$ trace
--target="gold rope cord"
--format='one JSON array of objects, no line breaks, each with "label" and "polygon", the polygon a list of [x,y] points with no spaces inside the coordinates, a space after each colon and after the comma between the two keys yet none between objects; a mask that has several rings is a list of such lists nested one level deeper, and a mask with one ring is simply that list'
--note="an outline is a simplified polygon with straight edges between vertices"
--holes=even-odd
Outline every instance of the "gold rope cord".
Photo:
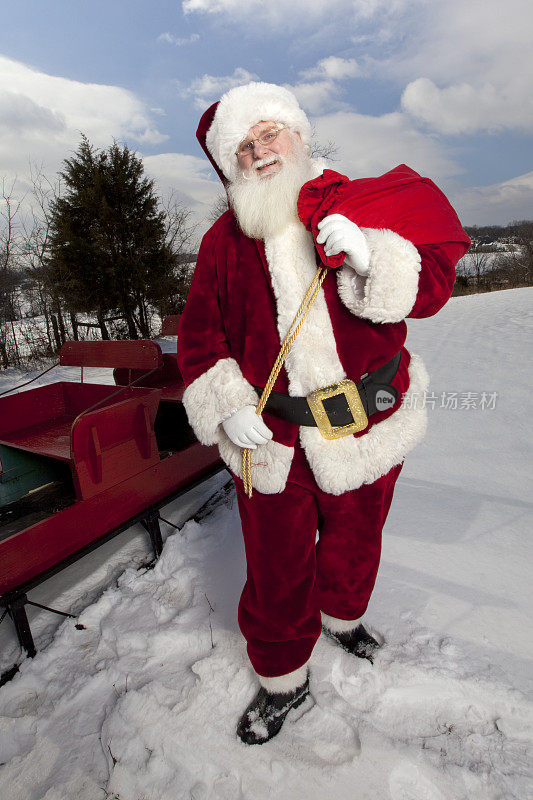
[{"label": "gold rope cord", "polygon": [[[328,271],[326,267],[319,266],[313,279],[284,339],[274,365],[256,408],[256,414],[260,415],[264,409],[275,382],[293,342],[297,336],[308,313],[319,292]],[[245,447],[242,454],[242,473],[245,492],[248,497],[252,497],[252,476],[251,449]]]}]

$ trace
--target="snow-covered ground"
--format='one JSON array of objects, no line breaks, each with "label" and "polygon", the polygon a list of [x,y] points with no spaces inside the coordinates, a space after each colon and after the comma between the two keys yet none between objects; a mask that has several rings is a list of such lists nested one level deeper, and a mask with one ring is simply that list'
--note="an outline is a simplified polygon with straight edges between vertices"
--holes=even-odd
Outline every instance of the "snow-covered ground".
[{"label": "snow-covered ground", "polygon": [[[235,615],[245,570],[238,514],[231,497],[200,523],[188,522],[181,532],[169,532],[162,556],[153,570],[139,569],[149,550],[140,530],[131,532],[31,593],[35,600],[80,613],[79,619],[62,622],[43,613],[32,615],[42,649],[0,693],[0,792],[3,800],[259,800],[321,800],[330,795],[339,800],[522,800],[533,797],[531,746],[532,716],[531,551],[531,375],[525,344],[532,328],[533,287],[452,299],[436,318],[409,321],[408,347],[423,356],[432,377],[429,435],[405,462],[385,530],[381,569],[367,617],[370,626],[385,642],[373,665],[350,656],[322,637],[312,656],[311,688],[313,699],[288,718],[279,736],[261,747],[247,747],[235,737],[236,721],[255,689]],[[177,524],[186,519],[226,478],[224,473],[165,509],[163,516]],[[3,669],[17,656],[8,619],[0,627]]]}]

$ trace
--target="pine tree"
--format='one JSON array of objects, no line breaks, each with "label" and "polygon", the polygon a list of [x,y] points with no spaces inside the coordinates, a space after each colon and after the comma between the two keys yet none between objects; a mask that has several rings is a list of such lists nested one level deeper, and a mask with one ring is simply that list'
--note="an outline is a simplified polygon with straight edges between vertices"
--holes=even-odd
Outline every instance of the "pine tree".
[{"label": "pine tree", "polygon": [[52,232],[48,269],[50,282],[64,299],[70,311],[96,314],[105,337],[105,316],[111,314],[125,319],[129,338],[150,337],[150,305],[157,306],[165,297],[172,282],[178,257],[165,242],[165,214],[159,208],[152,181],[145,177],[141,159],[126,146],[121,147],[116,142],[106,151],[97,151],[84,136],[74,157],[65,160],[63,170],[60,174],[66,188],[65,194],[54,201],[52,208]]}]

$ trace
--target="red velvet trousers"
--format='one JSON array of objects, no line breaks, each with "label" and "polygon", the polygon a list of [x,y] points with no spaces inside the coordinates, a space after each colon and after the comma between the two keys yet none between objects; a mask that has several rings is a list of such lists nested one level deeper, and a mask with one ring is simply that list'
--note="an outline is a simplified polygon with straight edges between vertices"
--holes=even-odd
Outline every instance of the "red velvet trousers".
[{"label": "red velvet trousers", "polygon": [[[297,669],[307,662],[321,631],[321,611],[337,619],[352,620],[360,618],[366,610],[377,576],[381,551],[381,534],[391,503],[395,484],[403,464],[396,466],[374,482],[337,496],[322,491],[317,485],[302,449],[297,445],[286,488],[279,494],[265,495],[254,490],[252,498],[246,497],[241,480],[234,475],[247,559],[247,578],[239,604],[239,626],[247,642],[248,655],[256,673],[266,677],[280,676]],[[317,529],[320,537],[315,544]]]}]

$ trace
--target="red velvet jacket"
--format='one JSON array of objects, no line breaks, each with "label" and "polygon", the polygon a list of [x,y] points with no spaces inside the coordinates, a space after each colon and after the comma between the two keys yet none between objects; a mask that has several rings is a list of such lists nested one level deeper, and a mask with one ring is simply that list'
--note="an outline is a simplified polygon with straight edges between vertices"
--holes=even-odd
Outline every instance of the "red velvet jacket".
[{"label": "red velvet jacket", "polygon": [[[299,396],[346,376],[356,382],[402,350],[401,365],[393,382],[400,394],[395,406],[372,416],[366,431],[334,441],[324,441],[316,429],[300,428],[300,439],[319,485],[334,495],[372,481],[401,461],[425,432],[425,409],[408,394],[422,395],[427,386],[427,377],[419,358],[411,358],[404,346],[407,331],[405,317],[427,317],[437,312],[450,297],[455,277],[455,265],[470,243],[448,201],[435,185],[403,165],[379,178],[351,181],[329,169],[302,187],[297,208],[304,227],[297,222],[275,240],[265,242],[248,239],[240,230],[231,211],[226,212],[204,236],[186,306],[179,325],[178,360],[187,388],[184,399],[189,419],[200,441],[219,444],[222,456],[234,472],[240,475],[240,450],[227,439],[219,423],[245,404],[258,402],[252,385],[264,386],[278,353],[282,336],[316,269],[315,251],[330,268],[321,292],[274,386],[275,391]],[[371,254],[369,278],[362,278],[348,267],[340,267],[344,254],[327,259],[320,246],[312,247],[319,220],[332,213],[342,213],[360,226],[367,238]],[[264,413],[265,423],[274,431],[274,441],[254,451],[254,486],[267,494],[283,490],[299,428]]]}]

